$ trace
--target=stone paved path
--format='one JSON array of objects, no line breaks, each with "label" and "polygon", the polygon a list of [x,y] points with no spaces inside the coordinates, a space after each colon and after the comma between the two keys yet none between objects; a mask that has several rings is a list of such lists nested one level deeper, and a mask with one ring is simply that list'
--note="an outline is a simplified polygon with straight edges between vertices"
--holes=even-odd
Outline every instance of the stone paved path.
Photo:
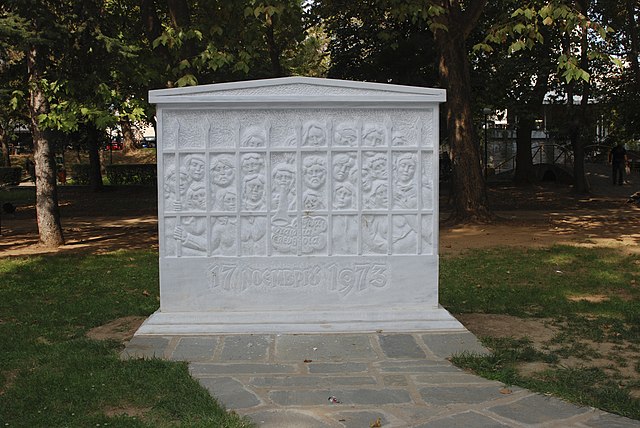
[{"label": "stone paved path", "polygon": [[[438,333],[380,334],[255,335],[199,336],[135,336],[123,352],[123,358],[159,358],[188,361],[191,374],[221,402],[229,409],[250,417],[260,427],[294,428],[337,427],[369,428],[373,426],[394,427],[450,428],[511,427],[580,427],[605,428],[640,427],[640,421],[623,418],[594,409],[576,406],[560,400],[471,375],[453,366],[446,358],[453,354],[466,351],[478,353],[487,352],[471,333]],[[330,402],[329,397],[335,397],[339,403]]]}]

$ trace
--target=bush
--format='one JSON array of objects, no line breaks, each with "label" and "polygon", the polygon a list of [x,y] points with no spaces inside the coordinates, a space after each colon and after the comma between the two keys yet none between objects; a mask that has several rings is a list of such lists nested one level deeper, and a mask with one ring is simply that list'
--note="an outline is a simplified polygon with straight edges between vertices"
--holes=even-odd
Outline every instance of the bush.
[{"label": "bush", "polygon": [[155,186],[157,181],[157,169],[155,164],[115,164],[113,165],[108,165],[105,167],[108,180],[113,185],[130,185],[134,184],[141,185],[151,185]]},{"label": "bush", "polygon": [[90,164],[75,164],[71,166],[71,176],[75,184],[84,185],[88,185],[90,182]]},{"label": "bush", "polygon": [[0,167],[0,185],[8,184],[11,185],[16,185],[20,184],[22,173],[22,167]]}]

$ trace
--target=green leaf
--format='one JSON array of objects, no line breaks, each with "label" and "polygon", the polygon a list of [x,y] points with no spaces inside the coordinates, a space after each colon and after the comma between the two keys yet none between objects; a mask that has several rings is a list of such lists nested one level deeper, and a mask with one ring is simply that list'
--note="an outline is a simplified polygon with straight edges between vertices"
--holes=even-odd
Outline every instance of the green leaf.
[{"label": "green leaf", "polygon": [[176,81],[176,85],[179,87],[190,86],[195,86],[199,83],[197,83],[197,79],[191,74],[187,74]]}]

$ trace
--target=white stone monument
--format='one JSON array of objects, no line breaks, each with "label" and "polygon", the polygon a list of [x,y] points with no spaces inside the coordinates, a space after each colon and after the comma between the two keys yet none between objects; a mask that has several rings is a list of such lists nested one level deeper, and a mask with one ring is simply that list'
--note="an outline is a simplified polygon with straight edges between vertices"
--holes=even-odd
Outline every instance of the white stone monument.
[{"label": "white stone monument", "polygon": [[438,107],[445,99],[445,90],[303,77],[283,78],[150,91],[150,102],[157,104],[160,271],[160,309],[147,320],[136,334],[182,334],[450,330],[463,330],[462,325],[438,304]]}]

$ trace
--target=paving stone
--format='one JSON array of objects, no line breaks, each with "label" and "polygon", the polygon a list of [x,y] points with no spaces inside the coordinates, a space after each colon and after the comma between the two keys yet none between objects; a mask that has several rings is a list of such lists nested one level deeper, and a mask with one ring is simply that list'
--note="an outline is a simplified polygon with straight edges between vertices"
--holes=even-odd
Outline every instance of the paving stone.
[{"label": "paving stone", "polygon": [[272,411],[263,411],[246,414],[252,421],[256,423],[258,427],[263,428],[326,428],[327,424],[321,420],[308,414],[295,410],[276,410]]},{"label": "paving stone", "polygon": [[368,366],[364,363],[310,363],[306,365],[309,373],[353,373],[364,372],[368,371]]},{"label": "paving stone", "polygon": [[338,362],[343,361],[351,361],[359,359],[372,359],[375,355],[369,340],[369,335],[287,335],[276,338],[276,347],[275,356],[277,360],[284,361],[302,361],[309,359],[317,362],[324,361]]},{"label": "paving stone", "polygon": [[268,350],[271,340],[269,336],[243,335],[239,335],[237,336],[228,336],[224,338],[221,360],[226,361],[251,360],[262,361],[266,361],[268,354]]},{"label": "paving stone", "polygon": [[493,428],[508,427],[508,426],[487,416],[472,411],[458,414],[426,423],[418,426],[415,428]]},{"label": "paving stone", "polygon": [[440,385],[445,384],[449,385],[472,384],[482,384],[493,383],[498,384],[498,382],[491,381],[468,373],[446,373],[436,372],[438,373],[423,374],[411,376],[415,383],[420,384],[425,384]]},{"label": "paving stone", "polygon": [[122,359],[135,358],[165,358],[165,352],[170,340],[170,338],[154,336],[134,336],[121,354]]},{"label": "paving stone", "polygon": [[589,409],[585,407],[579,407],[561,400],[536,394],[521,399],[509,404],[492,407],[489,410],[501,416],[521,422],[529,424],[544,423],[556,420],[561,420],[587,412]]},{"label": "paving stone", "polygon": [[315,376],[278,376],[276,377],[258,377],[250,379],[250,384],[257,387],[269,387],[273,388],[284,387],[307,388],[325,388],[335,386],[349,386],[374,385],[377,383],[375,378],[363,376],[325,376],[321,377]]},{"label": "paving stone", "polygon": [[490,386],[474,386],[466,385],[454,387],[445,386],[427,387],[419,388],[419,392],[424,401],[430,404],[443,405],[457,403],[479,403],[496,399],[504,396],[499,392],[500,388],[496,385]]},{"label": "paving stone", "polygon": [[387,375],[383,376],[383,382],[385,386],[406,386],[408,385],[408,381],[405,375]]},{"label": "paving stone", "polygon": [[487,349],[483,347],[476,337],[471,332],[465,333],[451,333],[441,334],[433,333],[421,335],[421,338],[433,354],[441,358],[447,358],[453,355],[465,352],[484,355],[490,353]]},{"label": "paving stone", "polygon": [[[303,406],[333,405],[371,404],[375,405],[390,404],[411,403],[411,399],[408,392],[404,389],[393,389],[389,388],[377,389],[355,389],[343,390],[337,388],[333,389],[326,389],[311,391],[286,391],[274,390],[269,393],[269,398],[277,404],[286,406],[297,405]],[[336,397],[342,404],[330,404],[328,398],[332,396]]]},{"label": "paving stone", "polygon": [[177,347],[171,355],[171,359],[175,360],[192,362],[195,361],[205,361],[211,359],[218,343],[218,337],[184,337],[179,340]]},{"label": "paving stone", "polygon": [[355,428],[370,427],[378,421],[380,421],[380,425],[375,425],[380,427],[388,426],[389,420],[387,416],[383,413],[375,411],[351,411],[347,412],[340,412],[335,414],[335,418],[343,427],[350,428]]},{"label": "paving stone", "polygon": [[582,422],[585,426],[593,428],[635,428],[640,427],[640,421],[626,418],[616,415],[603,413],[599,413],[599,414],[587,422]]},{"label": "paving stone", "polygon": [[387,373],[463,373],[463,371],[447,362],[425,360],[421,361],[414,360],[412,361],[405,361],[401,362],[393,361],[384,361],[376,365],[382,373]]},{"label": "paving stone", "polygon": [[267,374],[290,373],[294,373],[296,370],[295,366],[282,364],[262,364],[258,363],[254,364],[230,363],[229,364],[217,363],[193,363],[189,365],[192,376],[230,374]]},{"label": "paving stone", "polygon": [[207,389],[216,399],[228,409],[240,409],[253,407],[262,404],[257,395],[245,388],[242,383],[230,377],[217,377],[215,378],[202,378],[198,379],[201,385]]},{"label": "paving stone", "polygon": [[420,359],[426,358],[426,354],[418,345],[414,337],[408,334],[391,334],[389,335],[379,335],[378,339],[383,352],[389,358]]}]

